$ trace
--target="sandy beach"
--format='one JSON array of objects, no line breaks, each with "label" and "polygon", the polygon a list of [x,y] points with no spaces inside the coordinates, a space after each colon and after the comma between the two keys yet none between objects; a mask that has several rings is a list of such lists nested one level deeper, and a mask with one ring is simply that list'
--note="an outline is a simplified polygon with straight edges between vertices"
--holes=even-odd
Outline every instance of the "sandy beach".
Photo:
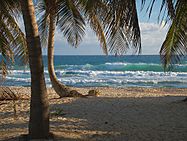
[{"label": "sandy beach", "polygon": [[[152,88],[115,88],[103,87],[99,88],[93,87],[95,88],[74,88],[83,94],[87,94],[88,91],[92,89],[96,89],[100,91],[100,95],[98,97],[78,98],[70,98],[54,99],[58,97],[52,89],[48,88],[50,103],[50,129],[56,136],[55,140],[72,141],[151,141],[187,141],[187,102],[181,102],[187,95],[187,89]],[[29,106],[30,88],[24,87],[11,87],[12,90],[23,96],[27,100],[20,100],[16,101],[16,107],[17,111],[15,114],[13,106],[15,107],[13,101],[0,101],[0,140],[19,140],[18,136],[22,134],[27,134],[28,129],[29,111]]]}]

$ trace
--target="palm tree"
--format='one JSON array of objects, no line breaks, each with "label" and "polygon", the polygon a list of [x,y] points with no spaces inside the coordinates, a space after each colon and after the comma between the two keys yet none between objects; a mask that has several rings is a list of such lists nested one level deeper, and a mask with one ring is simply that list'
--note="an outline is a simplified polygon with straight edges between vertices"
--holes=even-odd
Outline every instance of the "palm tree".
[{"label": "palm tree", "polygon": [[14,58],[15,58],[24,64],[26,64],[28,61],[28,52],[27,50],[25,37],[23,33],[20,29],[16,21],[16,17],[17,18],[19,14],[19,10],[17,6],[17,1],[12,0],[8,1],[0,0],[1,5],[0,6],[0,46],[1,60],[0,65],[1,63],[1,75],[3,79],[7,74],[8,72],[8,67],[14,63]]},{"label": "palm tree", "polygon": [[[161,47],[160,52],[161,61],[163,65],[165,70],[167,70],[172,69],[173,65],[180,62],[181,58],[183,58],[183,56],[187,55],[187,15],[187,4],[186,0],[162,0],[159,17],[159,19],[162,14],[161,22],[163,20],[165,20],[170,26],[164,42],[163,43]],[[149,10],[149,16],[151,16],[152,10],[155,3],[155,0],[152,0],[149,5],[147,9],[148,12]],[[142,4],[145,5],[146,0],[142,0]],[[162,13],[165,9],[166,12],[164,14]],[[187,98],[185,98],[184,101],[187,101]]]},{"label": "palm tree", "polygon": [[[140,34],[136,10],[135,0],[131,1],[120,0],[116,1],[107,1],[81,0],[79,4],[83,4],[81,8],[85,8],[82,11],[84,12],[85,16],[92,28],[97,34],[104,49],[107,54],[107,46],[110,46],[110,51],[117,54],[122,53],[131,45],[137,48],[138,50],[141,46],[140,41]],[[44,76],[42,59],[41,52],[41,48],[40,39],[38,33],[38,28],[36,22],[32,0],[22,0],[21,3],[22,11],[26,30],[27,44],[29,52],[29,60],[31,72],[31,87],[32,91],[31,102],[31,108],[29,130],[30,138],[47,138],[49,135],[49,118],[48,103],[45,83]],[[163,58],[165,64],[169,64],[174,59],[171,59],[173,56],[175,61],[178,61],[180,56],[186,53],[186,17],[186,5],[185,0],[176,1],[175,9],[173,5],[172,0],[162,1],[168,4],[168,12],[170,16],[172,23],[168,33],[166,39],[162,47],[161,53],[164,57]],[[12,12],[9,6],[16,1],[15,0],[5,1],[1,0],[0,11],[1,18],[0,35],[0,50],[4,59],[3,62],[13,61],[13,51],[17,50],[18,56],[22,56],[23,53],[26,54],[26,49],[13,48],[13,45],[20,45],[20,47],[25,47],[24,37],[23,34],[12,17]],[[56,19],[61,24],[61,28],[64,33],[73,44],[77,45],[80,40],[77,36],[69,36],[74,35],[71,30],[68,30],[68,23],[64,24],[66,18],[73,16],[71,15],[65,15],[67,16],[64,20],[63,13],[58,12]],[[102,9],[96,8],[99,6],[104,4],[107,8]],[[52,31],[55,29],[51,23]],[[51,42],[53,43],[54,38],[51,38]],[[54,12],[52,7],[51,13]],[[143,4],[146,0],[142,0]],[[123,45],[126,45],[124,49]],[[7,59],[9,61],[4,61]],[[92,6],[96,5],[97,7]],[[3,72],[6,74],[6,71]],[[52,16],[50,19],[52,20]],[[11,43],[10,45],[7,43]]]},{"label": "palm tree", "polygon": [[[32,139],[47,138],[49,135],[49,119],[48,102],[46,92],[46,88],[44,78],[43,66],[41,54],[41,46],[35,17],[33,4],[32,0],[22,0],[21,3],[21,8],[22,10],[25,27],[27,42],[28,49],[29,53],[29,60],[31,72],[31,103],[30,112],[29,133],[29,137]],[[92,27],[100,37],[99,38],[103,40],[104,38],[103,33],[104,35],[104,26],[102,31],[101,26],[98,21],[102,21],[103,17],[98,18],[93,16],[93,18],[90,22],[92,25]],[[19,42],[21,46],[24,42],[24,38],[22,33],[20,29],[18,28],[20,30],[15,29],[21,33],[16,36],[20,35],[20,40],[22,39],[23,43]],[[73,43],[72,39],[78,43],[77,36],[69,36],[70,41]],[[121,29],[118,29],[118,33],[117,36],[121,36],[124,37],[124,34],[122,34],[122,27],[119,26]],[[106,22],[111,23],[108,32],[111,30],[112,23],[110,22],[111,18],[112,17],[107,17]],[[4,44],[9,42],[4,42],[4,37],[3,35],[0,39],[4,46],[6,45]],[[63,31],[66,33],[65,31],[69,31],[67,25],[66,30]],[[62,18],[61,22],[65,21],[67,21]],[[2,53],[7,51],[6,50],[2,50]],[[8,1],[12,3],[17,1]],[[1,5],[3,2],[7,2],[2,0]],[[114,33],[115,29],[112,34],[115,35]],[[27,49],[23,50],[26,52]],[[108,36],[109,33],[106,32]],[[21,55],[23,53],[20,53],[20,57]],[[86,11],[89,12],[93,12],[91,11]],[[94,22],[95,20],[95,24],[94,26]],[[14,27],[18,27],[17,25]],[[110,40],[113,38],[109,38]],[[19,40],[14,40],[17,41]]]},{"label": "palm tree", "polygon": [[28,53],[27,44],[29,48],[29,62],[30,62],[32,82],[31,87],[32,91],[31,102],[31,107],[29,128],[29,132],[30,138],[44,138],[49,136],[49,119],[48,104],[45,83],[43,73],[43,67],[41,59],[41,53],[39,36],[37,36],[37,27],[36,22],[34,17],[35,15],[30,16],[34,10],[33,8],[32,1],[22,1],[22,10],[24,15],[24,19],[26,27],[27,38],[27,42],[26,44],[25,36],[19,27],[15,19],[20,13],[19,0],[10,0],[8,1],[0,0],[1,5],[0,6],[0,43],[1,61],[2,77],[6,76],[7,72],[7,65],[14,63],[15,56],[17,59],[25,64],[28,62]]},{"label": "palm tree", "polygon": [[187,32],[187,26],[186,21],[187,23],[187,16],[186,18],[187,12],[187,2],[182,0],[178,0],[176,3],[175,8],[173,12],[173,16],[171,18],[171,24],[165,40],[161,48],[160,53],[162,59],[162,63],[163,63],[165,68],[169,67],[169,64],[172,64],[171,65],[180,61],[181,57],[187,54]]},{"label": "palm tree", "polygon": [[[108,54],[108,50],[116,54],[121,54],[125,52],[129,47],[133,47],[136,51],[141,49],[140,31],[138,23],[135,0],[129,1],[119,0],[118,2],[114,1],[88,0],[81,0],[77,1],[71,0],[58,0],[52,1],[47,0],[39,2],[38,8],[39,14],[44,13],[41,17],[39,21],[39,28],[41,32],[41,37],[45,37],[42,40],[45,44],[48,36],[48,69],[52,85],[54,89],[60,97],[70,96],[72,92],[81,95],[76,91],[71,89],[60,82],[58,80],[55,73],[54,66],[54,44],[55,26],[57,25],[58,27],[63,33],[69,43],[73,46],[77,47],[81,40],[84,34],[86,20],[90,25],[90,26],[96,34],[99,40],[105,54]],[[133,17],[129,18],[131,14]]]},{"label": "palm tree", "polygon": [[[163,63],[165,68],[167,68],[171,63],[171,65],[177,62],[180,62],[181,57],[185,55],[187,55],[187,15],[187,2],[184,0],[178,0],[175,7],[176,7],[174,11],[175,11],[172,18],[172,23],[170,27],[165,40],[161,48],[160,53],[162,59],[162,63]],[[187,101],[187,98],[186,98],[182,101]]]},{"label": "palm tree", "polygon": [[[57,20],[56,15],[58,13],[56,13],[58,6],[59,5],[60,5],[65,8],[64,9],[64,10],[59,12],[58,15],[63,14],[70,14],[70,15],[68,20],[68,16],[66,17],[65,21],[61,21],[61,19],[59,19],[59,21],[68,23],[70,19],[73,24],[74,24],[72,29],[69,25],[67,29],[65,29],[68,33],[68,29],[77,32],[75,31],[78,27],[80,25],[80,28],[84,28],[84,22],[82,18],[81,21],[82,23],[79,24],[75,21],[80,19],[77,18],[80,18],[80,14],[79,13],[77,14],[74,12],[78,12],[78,10],[74,7],[76,9],[74,9],[69,5],[68,1],[60,2],[59,0],[58,5],[56,0],[52,1],[48,0],[45,1],[41,1],[39,6],[46,6],[46,11],[40,20],[40,22],[39,26],[43,33],[42,37],[44,37],[42,40],[44,44],[47,36],[48,37],[48,68],[49,74],[51,81],[52,85],[54,89],[60,97],[69,96],[70,96],[72,92],[73,92],[80,95],[77,91],[72,91],[71,89],[60,82],[58,80],[55,73],[54,66],[54,37]],[[48,35],[46,36],[46,35],[45,31],[49,30],[49,33],[47,33]],[[74,35],[78,37],[80,36],[80,33],[77,34],[79,35]],[[49,26],[49,29],[48,29],[45,28]],[[71,14],[69,13],[71,12],[74,14]],[[83,27],[82,25],[83,23]],[[75,27],[76,25],[76,29]]]},{"label": "palm tree", "polygon": [[[162,22],[164,19],[169,26],[170,26],[166,37],[166,38],[161,47],[160,53],[161,57],[161,62],[163,63],[164,67],[166,70],[170,68],[173,64],[180,62],[181,57],[182,57],[187,54],[187,41],[186,43],[187,36],[186,31],[187,33],[187,23],[186,25],[187,19],[186,15],[187,13],[187,4],[186,0],[162,0],[159,14],[158,19],[162,19],[158,21]],[[148,5],[147,10],[149,14],[149,17],[151,17],[151,14],[154,6],[156,2],[155,0],[151,0]],[[142,0],[142,7],[144,7],[144,6],[147,1],[148,0]]]},{"label": "palm tree", "polygon": [[49,106],[46,87],[44,76],[44,70],[43,66],[42,57],[41,47],[40,38],[38,32],[38,27],[35,16],[34,9],[33,1],[31,0],[21,0],[21,6],[23,17],[25,28],[27,44],[29,55],[29,62],[31,74],[31,96],[30,111],[29,132],[29,138],[32,139],[39,139],[48,138],[49,136]]}]

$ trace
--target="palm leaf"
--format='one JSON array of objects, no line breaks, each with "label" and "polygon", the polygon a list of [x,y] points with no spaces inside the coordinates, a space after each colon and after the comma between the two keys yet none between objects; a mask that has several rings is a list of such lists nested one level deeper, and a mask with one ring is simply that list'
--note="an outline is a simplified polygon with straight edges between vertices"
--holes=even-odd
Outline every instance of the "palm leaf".
[{"label": "palm leaf", "polygon": [[180,62],[181,57],[187,54],[187,40],[186,42],[187,36],[187,16],[186,18],[187,12],[187,3],[184,1],[179,1],[181,2],[177,3],[176,15],[172,22],[172,23],[168,32],[165,40],[160,50],[161,60],[164,65],[165,70],[166,69],[170,67],[169,65],[170,63],[172,67],[172,64]]},{"label": "palm leaf", "polygon": [[38,22],[38,26],[40,37],[41,43],[43,47],[47,47],[48,42],[49,28],[49,22],[50,24],[49,19],[50,14],[49,11],[51,6],[47,3],[49,1],[45,0],[41,0],[40,2],[39,0],[36,6],[36,15],[39,17]]},{"label": "palm leaf", "polygon": [[106,34],[107,39],[110,46],[110,51],[112,51],[112,53],[118,54],[122,54],[126,52],[127,49],[132,48],[136,51],[134,52],[141,52],[141,42],[140,29],[139,27],[137,13],[135,0],[127,1],[129,0],[110,0],[112,1],[108,2],[109,10],[106,16],[105,17],[104,22],[105,26]]},{"label": "palm leaf", "polygon": [[14,0],[16,1],[9,0],[11,1],[0,1],[1,2],[0,9],[0,44],[1,62],[2,76],[6,75],[8,71],[5,69],[9,68],[5,65],[12,65],[13,62],[14,64],[14,58],[17,58],[20,62],[24,63],[24,64],[28,62],[28,54],[27,50],[25,37],[23,33],[18,26],[17,21],[16,23],[16,18],[19,14],[19,5],[18,1]]},{"label": "palm leaf", "polygon": [[1,32],[2,32],[4,37],[8,40],[8,44],[6,45],[10,46],[10,49],[13,53],[15,58],[16,57],[21,62],[24,64],[28,63],[28,53],[26,44],[26,40],[24,35],[22,31],[20,29],[17,23],[13,17],[7,13],[6,13],[1,16]]},{"label": "palm leaf", "polygon": [[105,36],[104,30],[103,27],[100,22],[98,17],[94,14],[95,15],[90,14],[89,16],[90,16],[89,20],[90,22],[90,26],[96,34],[100,42],[100,45],[103,50],[103,52],[107,55],[108,55],[107,42]]},{"label": "palm leaf", "polygon": [[[174,18],[175,18],[176,9],[177,5],[177,1],[179,0],[162,0],[161,3],[158,16],[158,21],[160,24],[164,22],[161,21],[164,21],[166,26],[167,23],[168,22]],[[149,18],[150,18],[155,5],[157,5],[159,4],[157,3],[161,1],[151,0],[143,0],[141,1],[142,5],[141,8],[142,10],[145,6],[146,5],[147,5],[146,10],[147,14],[148,12]],[[146,4],[147,3],[149,4]]]},{"label": "palm leaf", "polygon": [[78,3],[76,1],[70,0],[59,0],[57,4],[57,18],[58,16],[57,24],[58,28],[62,31],[64,35],[67,39],[68,43],[69,43],[73,46],[77,47],[80,42],[81,42],[83,37],[85,33],[85,23],[83,18],[81,14],[77,8],[78,7]]},{"label": "palm leaf", "polygon": [[94,31],[97,36],[99,41],[100,41],[100,45],[103,50],[103,51],[106,55],[108,54],[107,41],[105,35],[104,26],[103,28],[102,18],[103,14],[101,13],[106,13],[107,9],[107,7],[105,3],[104,3],[100,0],[81,0],[82,7],[82,11],[85,13],[85,17],[90,25],[91,29]]}]

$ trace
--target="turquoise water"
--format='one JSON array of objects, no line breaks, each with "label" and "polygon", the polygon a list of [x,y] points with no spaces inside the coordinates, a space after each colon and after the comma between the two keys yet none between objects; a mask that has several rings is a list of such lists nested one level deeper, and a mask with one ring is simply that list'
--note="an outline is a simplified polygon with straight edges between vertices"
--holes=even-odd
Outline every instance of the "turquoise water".
[{"label": "turquoise water", "polygon": [[[176,64],[172,70],[168,72],[164,72],[162,65],[160,63],[160,57],[153,55],[142,55],[138,56],[122,56],[118,57],[110,56],[55,56],[55,68],[57,76],[59,80],[67,85],[79,87],[96,86],[101,86],[124,87],[166,87],[183,88],[187,88],[187,58],[185,61],[185,58],[181,64]],[[30,86],[30,72],[28,67],[26,67],[15,65],[12,69],[7,77],[6,81],[2,83],[2,85],[15,86]],[[48,86],[51,86],[50,81],[48,74],[47,67],[47,58],[48,57],[44,56],[44,61],[46,82]]]}]

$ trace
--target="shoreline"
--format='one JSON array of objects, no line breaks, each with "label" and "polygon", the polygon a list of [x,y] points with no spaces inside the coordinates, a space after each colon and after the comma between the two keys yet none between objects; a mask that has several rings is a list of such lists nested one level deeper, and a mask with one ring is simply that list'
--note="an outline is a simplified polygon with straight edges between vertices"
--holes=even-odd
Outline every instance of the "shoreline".
[{"label": "shoreline", "polygon": [[[126,97],[128,94],[128,97],[133,97],[137,94],[142,94],[142,96],[151,96],[151,95],[159,97],[157,96],[161,96],[173,95],[184,96],[182,95],[186,96],[187,94],[187,88],[154,88],[136,87],[124,87],[126,88],[118,87],[69,87],[78,91],[84,95],[86,95],[87,94],[89,90],[95,89],[100,91],[102,93],[98,96],[103,97],[109,96],[114,97],[116,96],[121,97]],[[30,89],[31,89],[29,85],[29,87],[21,86],[0,86],[0,88],[3,87],[8,87],[12,89],[15,93],[23,95],[25,94],[30,95],[31,93]],[[51,96],[51,93],[54,97],[54,95],[58,96],[52,87],[47,87],[47,91],[50,96]],[[112,92],[116,93],[120,93],[118,95],[112,94]],[[111,92],[107,94],[106,92]]]},{"label": "shoreline", "polygon": [[[183,141],[187,140],[186,130],[187,132],[187,111],[186,113],[187,106],[187,102],[181,102],[187,95],[187,88],[134,88],[122,88],[100,87],[74,88],[83,94],[87,94],[88,90],[95,89],[99,90],[101,94],[97,97],[81,98],[68,97],[60,99],[53,99],[58,98],[53,89],[47,88],[49,94],[50,110],[50,130],[57,136],[57,140],[76,141],[99,141],[103,140],[110,141],[118,140],[121,141],[125,140],[134,141],[134,140],[141,141],[157,140],[172,141],[180,140]],[[12,101],[6,101],[6,103],[0,106],[0,140],[6,141],[18,140],[18,136],[22,134],[27,134],[29,117],[29,100],[19,100],[16,102],[17,108],[17,112],[15,116]],[[30,96],[29,92],[30,87],[10,87],[15,91],[19,91],[21,95],[25,95]]]}]

